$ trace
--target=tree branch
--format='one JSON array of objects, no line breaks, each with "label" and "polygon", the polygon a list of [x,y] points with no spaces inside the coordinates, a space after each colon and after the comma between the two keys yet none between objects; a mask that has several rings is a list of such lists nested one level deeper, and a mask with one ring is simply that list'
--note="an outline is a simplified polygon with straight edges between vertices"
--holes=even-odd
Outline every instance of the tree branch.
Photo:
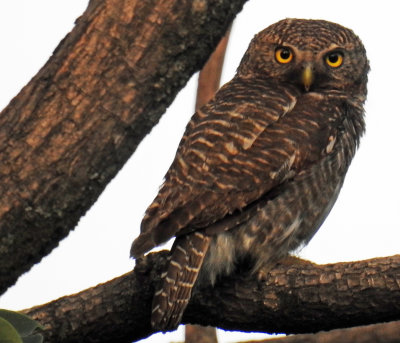
[{"label": "tree branch", "polygon": [[[265,282],[261,282],[245,273],[238,271],[229,277],[221,279],[215,286],[202,289],[193,296],[183,318],[184,323],[216,326],[228,330],[254,331],[276,333],[306,333],[389,321],[400,320],[400,254],[392,257],[371,259],[365,261],[318,265],[305,261],[294,259],[279,265],[270,272]],[[78,342],[80,337],[90,337],[92,342],[128,342],[146,337],[153,333],[150,326],[150,311],[155,282],[159,282],[159,276],[165,265],[166,252],[150,254],[139,263],[133,272],[106,283],[68,297],[64,297],[50,303],[24,311],[29,315],[38,320],[45,326],[46,342]]]},{"label": "tree branch", "polygon": [[218,90],[220,86],[220,82],[227,45],[229,40],[231,26],[222,38],[217,46],[215,50],[211,55],[207,62],[201,70],[199,74],[195,109],[196,111],[210,100]]},{"label": "tree branch", "polygon": [[0,244],[0,294],[16,281],[19,276],[52,250],[74,227],[80,218],[93,204],[105,187],[135,150],[141,140],[158,121],[161,115],[191,75],[203,65],[245,0],[210,0],[194,1],[166,0],[91,0],[86,12],[79,18],[73,31],[65,37],[47,63],[0,114]]}]

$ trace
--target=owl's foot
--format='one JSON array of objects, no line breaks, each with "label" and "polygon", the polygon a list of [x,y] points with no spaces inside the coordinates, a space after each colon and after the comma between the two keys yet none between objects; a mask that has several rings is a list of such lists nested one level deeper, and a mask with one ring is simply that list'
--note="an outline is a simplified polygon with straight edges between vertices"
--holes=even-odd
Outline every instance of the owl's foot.
[{"label": "owl's foot", "polygon": [[257,273],[257,280],[261,282],[265,282],[267,279],[268,273],[270,269],[265,268],[261,268]]}]

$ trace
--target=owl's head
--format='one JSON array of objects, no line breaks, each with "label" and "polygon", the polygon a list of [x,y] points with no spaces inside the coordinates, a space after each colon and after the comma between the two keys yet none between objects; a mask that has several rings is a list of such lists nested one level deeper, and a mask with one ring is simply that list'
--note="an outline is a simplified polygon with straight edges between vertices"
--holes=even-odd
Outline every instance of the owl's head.
[{"label": "owl's head", "polygon": [[254,37],[238,69],[238,75],[244,77],[254,77],[290,83],[300,87],[302,91],[340,90],[359,97],[366,97],[367,74],[369,70],[369,66],[364,46],[359,38],[355,35],[353,31],[334,23],[322,20],[284,19],[266,28]]}]

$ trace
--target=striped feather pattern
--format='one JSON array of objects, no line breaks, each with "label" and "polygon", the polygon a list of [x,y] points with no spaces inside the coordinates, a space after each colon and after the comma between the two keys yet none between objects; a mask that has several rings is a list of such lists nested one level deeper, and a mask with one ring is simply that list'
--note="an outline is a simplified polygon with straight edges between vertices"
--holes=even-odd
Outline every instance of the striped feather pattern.
[{"label": "striped feather pattern", "polygon": [[178,237],[175,241],[167,270],[162,276],[162,281],[154,295],[151,321],[152,327],[163,331],[177,327],[181,320],[183,312],[187,305],[191,295],[193,286],[196,281],[210,242],[210,237],[198,232],[192,234]]},{"label": "striped feather pattern", "polygon": [[[165,181],[158,195],[146,213],[142,223],[142,233],[150,232],[152,244],[155,246],[169,239],[182,229],[204,227],[210,225],[230,213],[242,208],[256,199],[264,192],[280,182],[278,177],[273,179],[268,176],[294,157],[297,146],[284,137],[280,125],[275,126],[295,104],[296,89],[266,84],[261,80],[247,80],[236,78],[221,89],[212,101],[195,114],[188,126],[173,163],[166,176]],[[136,257],[145,252],[139,250],[143,245],[134,243],[133,253]],[[225,201],[228,195],[231,201]]]}]

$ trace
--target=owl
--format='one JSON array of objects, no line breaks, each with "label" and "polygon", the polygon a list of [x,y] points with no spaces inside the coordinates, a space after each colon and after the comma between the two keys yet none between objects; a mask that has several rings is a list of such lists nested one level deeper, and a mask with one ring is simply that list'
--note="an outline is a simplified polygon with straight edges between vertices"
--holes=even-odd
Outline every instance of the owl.
[{"label": "owl", "polygon": [[166,271],[161,276],[162,282],[154,294],[151,322],[154,329],[164,331],[176,328],[180,322],[195,285],[214,284],[218,277],[231,273],[237,265],[243,264],[240,269],[262,276],[287,254],[308,243],[325,219],[337,199],[347,171],[365,129],[363,105],[366,100],[369,65],[363,44],[353,31],[334,23],[322,20],[285,19],[266,28],[253,38],[232,80],[223,86],[209,102],[194,114],[187,126],[174,160],[156,197],[145,213],[139,237],[132,243],[131,256],[139,258],[154,247],[175,237]]}]

